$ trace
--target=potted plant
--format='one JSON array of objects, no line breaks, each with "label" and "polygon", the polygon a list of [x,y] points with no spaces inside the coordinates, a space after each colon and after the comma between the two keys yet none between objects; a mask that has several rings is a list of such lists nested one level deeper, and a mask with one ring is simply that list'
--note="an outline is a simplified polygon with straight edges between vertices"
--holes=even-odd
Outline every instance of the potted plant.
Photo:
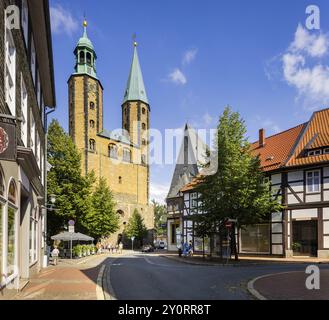
[{"label": "potted plant", "polygon": [[80,246],[82,247],[82,256],[85,257],[86,257],[87,253],[87,249],[85,245]]},{"label": "potted plant", "polygon": [[90,247],[91,246],[87,245],[86,244],[87,256],[90,256],[91,252]]},{"label": "potted plant", "polygon": [[73,252],[76,257],[81,258],[82,256],[82,247],[81,245],[77,245],[73,248]]},{"label": "potted plant", "polygon": [[94,245],[89,246],[91,247],[91,254],[94,255],[95,255],[96,251],[96,249]]},{"label": "potted plant", "polygon": [[300,243],[296,242],[295,241],[292,245],[292,250],[295,252],[300,252],[301,247],[302,247]]}]

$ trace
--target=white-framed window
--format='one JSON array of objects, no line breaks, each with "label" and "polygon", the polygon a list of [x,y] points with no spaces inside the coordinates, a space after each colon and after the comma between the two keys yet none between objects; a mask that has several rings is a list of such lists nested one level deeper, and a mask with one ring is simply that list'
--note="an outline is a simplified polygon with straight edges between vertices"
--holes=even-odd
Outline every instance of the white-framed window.
[{"label": "white-framed window", "polygon": [[31,108],[30,115],[30,121],[31,125],[30,130],[30,147],[32,150],[35,155],[35,144],[36,146],[35,139],[36,139],[35,136],[35,122],[32,110]]},{"label": "white-framed window", "polygon": [[198,207],[198,193],[194,192],[195,193],[191,193],[191,199],[190,197],[191,201],[191,209],[194,209]]},{"label": "white-framed window", "polygon": [[24,146],[27,147],[28,131],[28,96],[25,84],[23,77],[23,75],[21,75],[21,116],[22,120],[21,125],[21,136]]},{"label": "white-framed window", "polygon": [[21,18],[21,22],[22,30],[26,46],[27,48],[28,44],[28,7],[27,0],[22,0],[22,5]]},{"label": "white-framed window", "polygon": [[329,154],[329,148],[325,148],[323,153],[325,154]]},{"label": "white-framed window", "polygon": [[306,172],[307,186],[307,193],[313,193],[320,192],[321,185],[320,187],[321,179],[321,175],[319,170],[314,170],[316,171],[310,171]]},{"label": "white-framed window", "polygon": [[313,150],[308,152],[308,156],[314,156],[321,155],[322,154],[322,150],[320,149],[316,150]]},{"label": "white-framed window", "polygon": [[30,266],[34,264],[35,264],[38,259],[38,222],[37,211],[38,207],[31,209],[30,218],[29,239],[29,260]]},{"label": "white-framed window", "polygon": [[16,98],[16,50],[12,35],[10,30],[6,27],[5,38],[5,96],[6,102],[10,110],[12,116],[16,116],[16,104],[15,106]]},{"label": "white-framed window", "polygon": [[36,70],[36,53],[34,41],[33,36],[31,38],[31,71],[34,84],[35,84]]}]

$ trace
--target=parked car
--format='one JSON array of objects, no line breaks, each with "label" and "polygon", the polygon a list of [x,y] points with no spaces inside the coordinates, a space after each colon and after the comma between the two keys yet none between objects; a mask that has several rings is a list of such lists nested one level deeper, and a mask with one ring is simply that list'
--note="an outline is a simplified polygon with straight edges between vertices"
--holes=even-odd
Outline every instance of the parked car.
[{"label": "parked car", "polygon": [[166,245],[164,241],[160,241],[159,244],[159,249],[165,249]]},{"label": "parked car", "polygon": [[145,245],[144,247],[143,245],[142,252],[145,253],[150,252],[154,252],[154,250],[153,246],[149,245]]}]

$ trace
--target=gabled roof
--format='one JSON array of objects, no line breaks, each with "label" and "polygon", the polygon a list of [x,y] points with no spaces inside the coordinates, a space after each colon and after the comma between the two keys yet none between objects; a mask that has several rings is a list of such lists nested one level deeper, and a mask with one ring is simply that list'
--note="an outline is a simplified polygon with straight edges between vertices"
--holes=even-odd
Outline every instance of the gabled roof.
[{"label": "gabled roof", "polygon": [[266,138],[265,145],[261,148],[258,141],[251,145],[251,151],[253,155],[260,155],[261,165],[264,171],[269,171],[277,169],[283,166],[287,162],[292,151],[294,147],[306,124],[302,124],[298,126],[288,130]]},{"label": "gabled roof", "polygon": [[149,104],[144,83],[143,78],[143,77],[140,65],[137,50],[137,44],[135,44],[134,51],[133,59],[129,76],[125,93],[124,97],[123,104],[129,101],[141,101],[147,104]]},{"label": "gabled roof", "polygon": [[309,165],[326,162],[329,162],[329,154],[325,154],[314,156],[306,156],[305,152],[309,150],[320,148],[329,147],[329,109],[324,109],[314,113],[298,142],[295,149],[293,150],[292,155],[286,164],[287,167],[296,166]]},{"label": "gabled roof", "polygon": [[207,147],[205,143],[200,139],[194,129],[193,129],[187,124],[184,131],[184,136],[181,148],[176,163],[176,165],[172,179],[171,186],[168,194],[167,199],[174,198],[179,196],[180,190],[185,185],[190,182],[199,174],[200,168],[201,163],[205,162],[204,158],[206,153]]}]

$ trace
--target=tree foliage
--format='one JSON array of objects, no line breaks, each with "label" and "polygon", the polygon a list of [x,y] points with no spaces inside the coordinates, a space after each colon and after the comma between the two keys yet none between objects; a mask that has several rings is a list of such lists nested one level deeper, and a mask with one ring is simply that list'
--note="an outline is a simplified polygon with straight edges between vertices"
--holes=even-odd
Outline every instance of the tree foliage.
[{"label": "tree foliage", "polygon": [[118,214],[115,210],[115,206],[116,204],[113,198],[113,194],[107,184],[105,178],[101,177],[92,195],[91,200],[92,208],[86,215],[83,223],[88,230],[90,235],[96,238],[107,237],[111,234],[116,232],[119,228],[119,223],[120,219]]},{"label": "tree foliage", "polygon": [[237,219],[237,227],[241,227],[256,224],[266,219],[270,213],[281,210],[281,206],[277,200],[273,198],[270,189],[269,184],[264,182],[264,175],[261,169],[260,159],[251,154],[250,145],[246,137],[246,127],[244,122],[240,117],[239,113],[232,111],[228,106],[220,118],[214,144],[214,153],[218,158],[218,167],[216,173],[209,175],[205,175],[201,177],[196,191],[200,193],[200,199],[203,206],[203,211],[207,213],[206,215],[195,215],[194,219],[199,226],[196,229],[199,234],[203,236],[210,235],[222,228],[226,218]]},{"label": "tree foliage", "polygon": [[135,237],[137,241],[139,241],[141,245],[143,244],[143,240],[144,238],[147,234],[147,229],[144,223],[144,220],[141,215],[137,209],[135,209],[132,215],[129,220],[124,232],[125,234],[128,238]]},{"label": "tree foliage", "polygon": [[165,205],[162,205],[154,200],[152,200],[153,207],[154,207],[155,227],[156,232],[158,236],[161,236],[166,235],[167,228],[162,226],[165,224],[166,226],[167,216],[167,210]]}]

